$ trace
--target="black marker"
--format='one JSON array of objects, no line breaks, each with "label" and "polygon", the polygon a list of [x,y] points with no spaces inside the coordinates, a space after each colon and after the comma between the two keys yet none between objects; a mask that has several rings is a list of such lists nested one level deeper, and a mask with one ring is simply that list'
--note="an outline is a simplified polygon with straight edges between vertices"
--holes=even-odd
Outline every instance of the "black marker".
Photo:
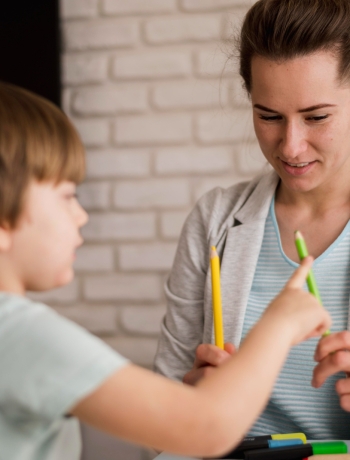
[{"label": "black marker", "polygon": [[235,449],[224,456],[220,457],[222,459],[237,459],[244,458],[244,451],[256,449],[264,449],[278,446],[274,445],[276,446],[271,445],[271,441],[285,441],[299,439],[302,443],[306,443],[306,437],[304,433],[289,433],[287,434],[277,434],[267,435],[252,437],[246,437]]}]

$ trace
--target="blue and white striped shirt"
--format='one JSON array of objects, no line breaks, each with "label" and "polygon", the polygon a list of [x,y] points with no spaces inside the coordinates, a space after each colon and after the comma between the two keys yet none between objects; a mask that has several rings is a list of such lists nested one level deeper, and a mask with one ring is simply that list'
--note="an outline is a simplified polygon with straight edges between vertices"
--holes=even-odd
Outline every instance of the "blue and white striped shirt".
[{"label": "blue and white striped shirt", "polygon": [[[350,414],[340,408],[339,399],[334,387],[338,378],[344,378],[344,374],[338,374],[332,377],[319,389],[314,389],[311,385],[312,374],[315,364],[313,357],[318,339],[313,338],[294,347],[290,353],[276,383],[270,400],[265,410],[250,431],[251,435],[294,432],[302,431],[311,439],[350,439]],[[243,328],[243,338],[258,320],[268,304],[281,290],[297,265],[284,254],[281,244],[278,226],[275,215],[273,198],[265,227],[263,241],[248,302]],[[337,240],[314,262],[313,268],[323,303],[332,317],[332,332],[347,330],[349,305],[350,283],[350,220]]]}]

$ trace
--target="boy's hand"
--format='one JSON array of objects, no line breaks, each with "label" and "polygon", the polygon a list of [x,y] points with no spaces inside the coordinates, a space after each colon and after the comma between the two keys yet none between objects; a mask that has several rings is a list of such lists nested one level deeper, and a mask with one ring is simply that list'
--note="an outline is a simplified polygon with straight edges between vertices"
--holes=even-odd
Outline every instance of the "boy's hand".
[{"label": "boy's hand", "polygon": [[312,265],[313,257],[307,257],[301,263],[299,267],[295,271],[280,294],[275,298],[263,315],[271,321],[280,320],[284,322],[284,324],[288,323],[292,329],[292,346],[311,337],[318,336],[325,332],[330,327],[331,321],[329,314],[319,303],[313,295],[307,292],[302,289]]},{"label": "boy's hand", "polygon": [[[350,370],[350,331],[343,331],[341,332],[335,333],[321,339],[315,351],[315,359],[319,364],[314,368],[312,384],[315,388],[321,387],[328,377],[339,372],[345,372],[347,376],[349,376]],[[336,384],[336,390],[340,398],[340,404],[343,409],[350,412],[350,378],[345,378],[343,379],[339,379]]]},{"label": "boy's hand", "polygon": [[223,350],[214,345],[210,344],[202,344],[197,347],[196,353],[196,357],[194,362],[193,367],[183,378],[183,382],[190,385],[194,385],[200,380],[210,374],[215,368],[223,363],[235,352],[235,346],[231,343],[225,343]]}]

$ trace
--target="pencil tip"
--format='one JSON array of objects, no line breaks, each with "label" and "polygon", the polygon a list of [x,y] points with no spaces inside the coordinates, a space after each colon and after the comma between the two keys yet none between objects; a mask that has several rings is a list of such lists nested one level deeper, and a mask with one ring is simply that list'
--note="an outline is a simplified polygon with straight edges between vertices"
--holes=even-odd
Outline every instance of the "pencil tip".
[{"label": "pencil tip", "polygon": [[211,254],[211,258],[217,257],[218,256],[217,251],[215,246],[211,246],[211,252],[210,250]]},{"label": "pencil tip", "polygon": [[296,232],[295,230],[295,238],[296,240],[304,238],[303,237],[301,232],[297,230]]}]

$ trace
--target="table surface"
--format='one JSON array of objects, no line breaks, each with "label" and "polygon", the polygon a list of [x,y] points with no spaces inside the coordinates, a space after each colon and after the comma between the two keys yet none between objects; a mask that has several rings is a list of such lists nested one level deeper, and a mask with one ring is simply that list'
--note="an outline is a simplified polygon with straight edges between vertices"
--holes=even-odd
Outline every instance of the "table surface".
[{"label": "table surface", "polygon": [[[309,457],[309,459],[322,460],[350,460],[350,453],[349,454],[327,455],[319,455],[311,457]],[[179,456],[170,454],[162,453],[153,460],[201,460],[203,459],[198,459],[191,457]],[[349,440],[345,441],[348,446],[348,451],[350,452],[350,440],[348,441]],[[205,459],[203,460],[207,460],[209,459]],[[314,441],[309,441],[312,442]]]}]

